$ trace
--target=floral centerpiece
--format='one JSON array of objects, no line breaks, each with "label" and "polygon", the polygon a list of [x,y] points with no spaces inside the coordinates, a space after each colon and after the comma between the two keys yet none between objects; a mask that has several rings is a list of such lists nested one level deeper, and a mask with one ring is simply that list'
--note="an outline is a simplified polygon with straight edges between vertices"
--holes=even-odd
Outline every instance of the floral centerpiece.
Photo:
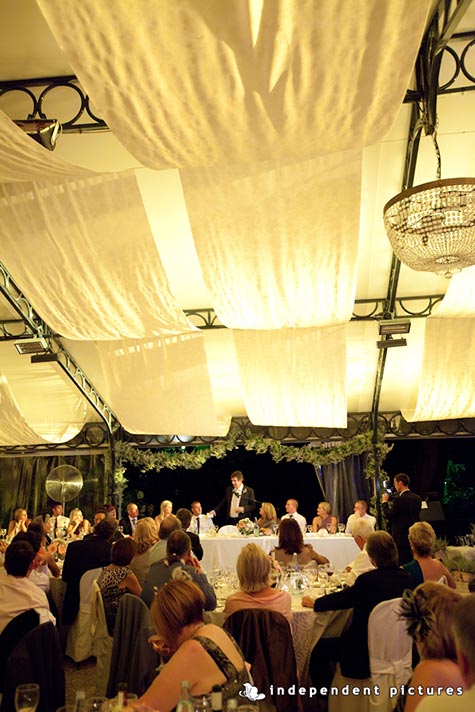
[{"label": "floral centerpiece", "polygon": [[250,536],[254,535],[254,523],[248,518],[244,518],[237,523],[237,528],[239,532],[243,536]]}]

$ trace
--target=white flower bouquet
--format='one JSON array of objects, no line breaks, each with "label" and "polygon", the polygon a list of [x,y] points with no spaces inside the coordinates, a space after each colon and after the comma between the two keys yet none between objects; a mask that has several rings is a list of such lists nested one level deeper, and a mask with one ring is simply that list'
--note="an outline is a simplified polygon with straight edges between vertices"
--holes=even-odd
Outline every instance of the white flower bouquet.
[{"label": "white flower bouquet", "polygon": [[237,523],[237,528],[239,532],[242,536],[250,536],[254,535],[254,523],[248,518],[244,518]]}]

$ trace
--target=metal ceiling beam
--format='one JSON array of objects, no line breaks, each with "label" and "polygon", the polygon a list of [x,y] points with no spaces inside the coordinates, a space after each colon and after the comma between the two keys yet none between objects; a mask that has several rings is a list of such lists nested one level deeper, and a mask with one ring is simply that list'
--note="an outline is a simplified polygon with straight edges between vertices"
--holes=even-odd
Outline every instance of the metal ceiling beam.
[{"label": "metal ceiling beam", "polygon": [[81,368],[63,345],[58,337],[41,318],[36,312],[23,292],[18,288],[9,272],[4,265],[0,262],[0,293],[20,316],[23,323],[35,338],[47,340],[49,347],[48,351],[54,354],[59,365],[94,409],[104,421],[111,435],[120,425],[119,421],[109,406]]}]

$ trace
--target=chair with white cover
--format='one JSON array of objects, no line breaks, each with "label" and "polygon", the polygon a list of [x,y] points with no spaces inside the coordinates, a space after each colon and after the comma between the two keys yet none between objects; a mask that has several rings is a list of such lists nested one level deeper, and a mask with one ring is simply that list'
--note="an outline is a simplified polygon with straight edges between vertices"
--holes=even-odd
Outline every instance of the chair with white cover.
[{"label": "chair with white cover", "polygon": [[368,643],[372,686],[377,685],[380,691],[379,695],[372,694],[369,699],[369,708],[371,712],[391,712],[397,704],[397,696],[390,698],[389,693],[389,687],[399,687],[408,681],[412,672],[412,652],[413,640],[407,632],[404,620],[399,618],[400,606],[403,598],[399,597],[378,604],[371,612],[368,623]]},{"label": "chair with white cover", "polygon": [[218,531],[218,535],[234,536],[238,536],[238,531],[236,526],[234,525],[225,525],[221,527],[220,527]]},{"label": "chair with white cover", "polygon": [[81,578],[79,587],[80,593],[80,602],[78,615],[68,632],[66,651],[66,655],[73,659],[76,663],[86,660],[93,654],[92,647],[92,641],[90,607],[92,592],[92,584],[100,575],[102,568],[99,567],[85,572]]},{"label": "chair with white cover", "polygon": [[109,675],[112,652],[113,638],[109,635],[101,592],[96,580],[92,582],[92,593],[90,609],[91,613],[92,649],[92,653],[96,658],[96,695],[101,696],[105,696]]},{"label": "chair with white cover", "polygon": [[[379,603],[371,612],[368,622],[368,645],[371,676],[364,680],[357,680],[344,677],[338,667],[331,685],[341,690],[348,684],[350,689],[355,685],[362,690],[364,686],[370,689],[371,694],[357,696],[340,694],[329,697],[329,712],[391,712],[397,704],[397,695],[390,698],[389,687],[399,687],[408,681],[412,672],[412,639],[407,632],[404,621],[399,619],[399,612],[402,598],[398,597]],[[376,685],[379,694],[374,694]]]}]

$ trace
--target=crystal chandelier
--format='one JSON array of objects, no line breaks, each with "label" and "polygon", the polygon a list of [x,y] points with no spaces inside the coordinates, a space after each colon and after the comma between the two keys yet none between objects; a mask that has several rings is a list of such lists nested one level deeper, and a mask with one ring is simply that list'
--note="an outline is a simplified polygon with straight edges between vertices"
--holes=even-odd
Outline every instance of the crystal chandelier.
[{"label": "crystal chandelier", "polygon": [[448,278],[465,267],[475,264],[475,178],[454,178],[429,182],[404,191],[392,198],[384,207],[384,221],[386,230],[394,252],[401,262],[418,271],[429,271]]}]

